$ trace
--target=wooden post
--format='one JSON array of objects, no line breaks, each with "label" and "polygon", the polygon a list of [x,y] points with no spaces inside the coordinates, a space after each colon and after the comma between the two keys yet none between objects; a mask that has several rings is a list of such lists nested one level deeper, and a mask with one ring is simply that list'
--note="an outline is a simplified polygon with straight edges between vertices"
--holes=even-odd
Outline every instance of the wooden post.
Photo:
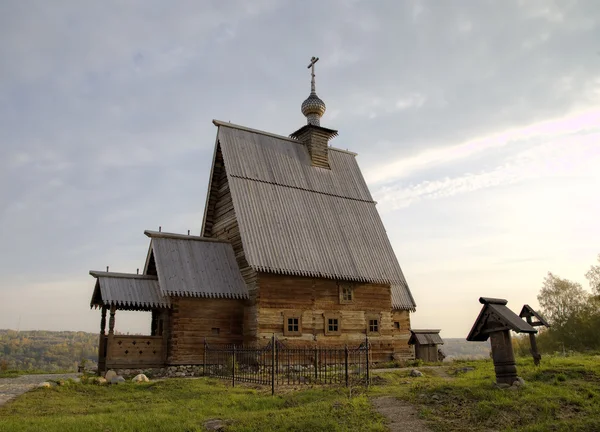
[{"label": "wooden post", "polygon": [[[530,333],[529,335],[530,343],[530,350],[533,357],[534,363],[537,366],[541,365],[540,364],[541,359],[541,355],[539,352],[537,348],[537,343],[536,338],[534,333]],[[531,325],[533,324],[532,319],[533,318],[529,315],[527,316],[526,317],[526,321]]]},{"label": "wooden post", "polygon": [[235,344],[233,344],[232,363],[232,387],[235,387],[235,374],[236,356],[236,348]]},{"label": "wooden post", "polygon": [[517,379],[517,372],[510,332],[509,330],[503,330],[490,333],[491,345],[493,359],[497,382],[499,384],[505,384],[512,385]]},{"label": "wooden post", "polygon": [[274,395],[275,391],[275,369],[276,343],[275,336],[273,333],[272,340],[272,358],[271,367],[272,365],[271,376],[271,385],[272,395]]},{"label": "wooden post", "polygon": [[106,336],[106,319],[107,309],[104,305],[101,310],[100,333],[99,337],[98,354],[98,374],[101,375],[101,373],[105,371],[106,359],[106,346],[105,342]]},{"label": "wooden post", "polygon": [[116,310],[116,306],[112,305],[110,309],[109,328],[109,335],[114,335],[115,317]]},{"label": "wooden post", "polygon": [[347,388],[349,385],[349,354],[348,347],[349,346],[345,345],[345,384]]},{"label": "wooden post", "polygon": [[103,306],[101,312],[100,332],[100,333],[103,337],[105,335],[106,325],[106,320],[107,310],[106,306]]}]

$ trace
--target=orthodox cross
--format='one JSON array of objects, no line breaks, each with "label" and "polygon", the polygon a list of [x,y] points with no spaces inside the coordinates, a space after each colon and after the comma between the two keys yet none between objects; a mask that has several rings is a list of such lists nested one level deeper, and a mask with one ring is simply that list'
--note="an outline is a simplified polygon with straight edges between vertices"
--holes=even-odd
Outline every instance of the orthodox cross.
[{"label": "orthodox cross", "polygon": [[311,75],[311,93],[315,93],[315,75],[314,71],[315,63],[320,59],[317,57],[312,56],[310,63],[307,68],[312,68]]}]

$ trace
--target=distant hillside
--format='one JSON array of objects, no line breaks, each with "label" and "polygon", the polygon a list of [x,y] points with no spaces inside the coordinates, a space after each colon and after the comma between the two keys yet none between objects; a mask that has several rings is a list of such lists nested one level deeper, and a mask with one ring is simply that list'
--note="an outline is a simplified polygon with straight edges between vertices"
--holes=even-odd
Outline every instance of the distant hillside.
[{"label": "distant hillside", "polygon": [[84,358],[93,363],[97,361],[98,334],[81,332],[32,331],[0,330],[0,369],[10,369],[29,370],[33,369],[46,371],[67,370],[76,370],[78,363]]},{"label": "distant hillside", "polygon": [[444,344],[441,348],[446,355],[446,359],[485,359],[489,358],[491,348],[489,342],[468,342],[463,338],[444,338]]}]

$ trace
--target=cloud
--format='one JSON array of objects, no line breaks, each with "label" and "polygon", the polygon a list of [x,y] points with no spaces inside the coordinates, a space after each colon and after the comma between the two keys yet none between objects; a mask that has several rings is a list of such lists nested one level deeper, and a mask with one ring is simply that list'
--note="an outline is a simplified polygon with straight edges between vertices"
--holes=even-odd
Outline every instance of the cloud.
[{"label": "cloud", "polygon": [[[0,249],[0,297],[11,284],[25,291],[43,280],[69,287],[30,305],[31,317],[59,309],[71,292],[80,295],[83,308],[91,289],[86,272],[91,268],[134,269],[142,264],[148,244],[142,230],[160,226],[169,231],[199,231],[215,136],[214,118],[287,135],[306,122],[299,109],[310,88],[309,58],[317,55],[317,91],[329,107],[321,124],[341,132],[333,145],[359,152],[359,162],[388,221],[387,226],[408,276],[416,269],[431,269],[450,256],[435,256],[452,238],[453,248],[474,238],[463,222],[479,209],[474,197],[492,207],[510,204],[507,191],[517,187],[524,207],[544,192],[532,186],[536,181],[574,195],[572,188],[586,183],[578,175],[596,181],[590,163],[597,161],[591,148],[600,100],[600,83],[597,70],[598,7],[594,1],[544,2],[505,1],[500,5],[462,0],[455,3],[334,1],[179,2],[169,6],[157,0],[87,4],[67,0],[59,4],[12,2],[0,3]],[[495,220],[480,226],[477,237],[499,239],[508,228]],[[0,316],[14,323],[18,304],[0,302]],[[97,322],[78,315],[71,326],[97,331]],[[412,231],[420,236],[410,243],[410,254],[403,255],[402,245]],[[585,250],[583,234],[568,243]],[[492,253],[495,239],[477,253]],[[428,289],[418,284],[414,288],[417,298]],[[435,274],[421,281],[433,284]],[[533,248],[527,255],[543,256]],[[396,233],[397,226],[411,229]],[[33,300],[37,291],[27,291]]]}]

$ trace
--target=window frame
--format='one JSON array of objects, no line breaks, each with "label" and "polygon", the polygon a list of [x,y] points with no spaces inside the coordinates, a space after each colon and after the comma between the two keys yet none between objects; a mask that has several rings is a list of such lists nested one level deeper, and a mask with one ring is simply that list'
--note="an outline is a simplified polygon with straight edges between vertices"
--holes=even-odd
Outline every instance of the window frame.
[{"label": "window frame", "polygon": [[[283,313],[283,332],[284,336],[302,336],[302,313],[299,311],[287,311]],[[290,331],[288,327],[289,325],[289,319],[298,319],[298,331]]]},{"label": "window frame", "polygon": [[[342,283],[338,283],[339,297],[339,304],[353,304],[355,297],[355,284],[346,282]],[[350,293],[349,298],[345,295],[345,291]]]},{"label": "window frame", "polygon": [[[328,312],[323,314],[324,322],[324,334],[327,336],[342,335],[342,317],[341,313],[337,312]],[[329,320],[337,320],[337,330],[333,331],[329,330]]]},{"label": "window frame", "polygon": [[[380,335],[381,333],[381,328],[382,324],[381,319],[381,314],[379,313],[369,313],[365,314],[365,319],[366,331],[368,335]],[[377,330],[375,331],[371,331],[371,326],[370,321],[371,321],[376,319],[377,323]]]}]

